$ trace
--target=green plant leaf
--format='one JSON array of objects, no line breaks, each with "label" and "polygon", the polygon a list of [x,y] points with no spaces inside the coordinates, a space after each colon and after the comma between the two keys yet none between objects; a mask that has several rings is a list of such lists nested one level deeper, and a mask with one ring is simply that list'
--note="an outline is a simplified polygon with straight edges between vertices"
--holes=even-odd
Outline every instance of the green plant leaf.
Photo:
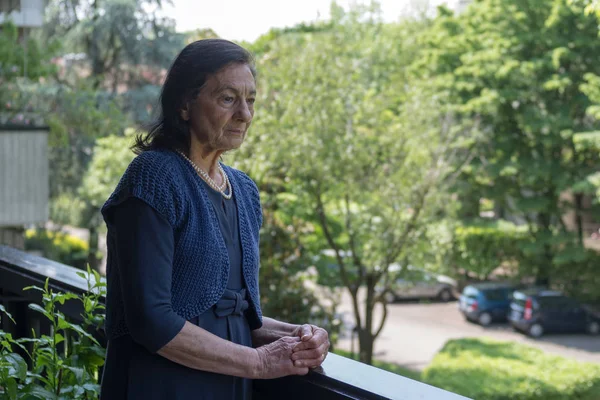
[{"label": "green plant leaf", "polygon": [[23,288],[24,291],[32,290],[36,290],[42,292],[44,292],[44,289],[37,286],[28,286]]},{"label": "green plant leaf", "polygon": [[51,386],[51,382],[50,381],[47,377],[42,375],[38,373],[28,372],[28,376],[32,382],[36,383],[34,382],[40,383],[46,386],[46,387],[50,387]]},{"label": "green plant leaf", "polygon": [[85,370],[82,368],[70,366],[65,366],[66,369],[70,370],[74,374],[76,379],[78,382],[82,380]]},{"label": "green plant leaf", "polygon": [[55,345],[57,345],[65,341],[65,340],[64,336],[59,333],[57,333],[54,335],[55,339]]},{"label": "green plant leaf", "polygon": [[3,340],[1,341],[0,342],[0,348],[8,350],[10,352],[12,352],[12,342],[11,342],[8,340]]},{"label": "green plant leaf", "polygon": [[70,329],[72,326],[72,324],[67,321],[64,316],[60,313],[56,313],[55,315],[57,318],[58,323],[57,328],[57,329],[61,330]]},{"label": "green plant leaf", "polygon": [[69,329],[71,329],[93,341],[95,344],[99,345],[99,342],[90,334],[84,330],[78,325],[72,324],[70,324]]},{"label": "green plant leaf", "polygon": [[60,303],[63,306],[66,300],[74,299],[78,299],[77,295],[73,293],[53,293],[52,296],[53,301]]},{"label": "green plant leaf", "polygon": [[9,378],[6,383],[6,389],[8,393],[9,397],[9,399],[17,399],[17,395],[18,385],[16,379],[12,378]]},{"label": "green plant leaf", "polygon": [[27,363],[19,354],[15,353],[11,353],[7,355],[6,354],[5,358],[9,365],[9,376],[14,377],[20,380],[25,380],[27,376]]},{"label": "green plant leaf", "polygon": [[79,359],[86,365],[92,367],[99,367],[104,365],[105,359],[105,350],[100,346],[94,345],[80,350],[78,354]]},{"label": "green plant leaf", "polygon": [[70,385],[61,389],[61,393],[65,399],[78,399],[82,398],[85,393],[85,389],[81,386],[77,385]]},{"label": "green plant leaf", "polygon": [[89,297],[86,297],[83,299],[84,309],[87,314],[93,310],[93,302]]},{"label": "green plant leaf", "polygon": [[24,388],[21,394],[20,399],[27,400],[56,400],[57,396],[43,387],[35,384],[31,384]]},{"label": "green plant leaf", "polygon": [[40,339],[38,338],[20,338],[16,340],[16,342],[21,343],[33,343],[34,345],[40,341]]},{"label": "green plant leaf", "polygon": [[87,383],[83,385],[83,388],[87,391],[91,391],[97,393],[101,392],[100,391],[100,385],[97,384]]},{"label": "green plant leaf", "polygon": [[15,325],[16,323],[16,322],[13,318],[11,314],[7,311],[6,310],[4,306],[0,304],[0,312],[4,313]]},{"label": "green plant leaf", "polygon": [[10,343],[15,345],[22,349],[29,357],[30,355],[30,354],[28,350],[22,343],[26,342],[22,339],[13,340],[11,336],[9,334],[9,339]]},{"label": "green plant leaf", "polygon": [[36,311],[44,315],[50,320],[54,319],[53,318],[51,314],[49,313],[42,307],[37,304],[32,303],[28,305],[29,310],[30,309]]}]

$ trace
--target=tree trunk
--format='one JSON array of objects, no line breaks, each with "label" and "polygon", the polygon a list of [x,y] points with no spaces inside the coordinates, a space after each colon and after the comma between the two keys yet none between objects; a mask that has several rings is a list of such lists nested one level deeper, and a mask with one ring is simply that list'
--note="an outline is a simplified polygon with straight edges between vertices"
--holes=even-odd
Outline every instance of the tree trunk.
[{"label": "tree trunk", "polygon": [[373,332],[373,323],[375,300],[375,277],[368,273],[365,278],[366,288],[365,311],[364,327],[359,327],[359,337],[360,359],[361,362],[371,365],[373,360],[373,350],[375,338]]},{"label": "tree trunk", "polygon": [[370,331],[360,328],[359,329],[358,333],[359,341],[359,349],[360,361],[367,364],[371,365],[373,360],[373,356],[374,338]]},{"label": "tree trunk", "polygon": [[580,192],[574,195],[576,227],[579,243],[582,248],[584,244],[583,235],[583,221],[582,217],[583,203],[583,196]]},{"label": "tree trunk", "polygon": [[459,218],[463,220],[467,220],[479,217],[480,211],[479,195],[470,190],[466,191],[464,190],[459,192],[459,200],[460,207],[458,211]]},{"label": "tree trunk", "polygon": [[[553,264],[553,251],[550,244],[546,242],[544,245],[544,249],[543,256],[537,269],[535,284],[539,286],[549,286],[550,282],[550,270]],[[550,215],[547,213],[541,213],[538,218],[538,220],[543,232],[548,232],[550,229]]]}]

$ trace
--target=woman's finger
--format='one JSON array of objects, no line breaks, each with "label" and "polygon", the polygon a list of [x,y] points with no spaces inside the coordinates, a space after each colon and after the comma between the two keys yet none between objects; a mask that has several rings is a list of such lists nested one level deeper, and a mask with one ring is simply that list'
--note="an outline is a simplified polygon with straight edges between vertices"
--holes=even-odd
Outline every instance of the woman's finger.
[{"label": "woman's finger", "polygon": [[294,352],[309,349],[314,349],[319,347],[323,343],[329,343],[328,336],[328,332],[321,328],[314,327],[312,336],[309,340],[305,341],[304,340],[300,343],[294,348]]},{"label": "woman's finger", "polygon": [[301,339],[303,342],[311,340],[313,337],[313,330],[311,326],[312,325],[305,324],[301,326],[300,334],[299,335]]},{"label": "woman's finger", "polygon": [[315,349],[310,349],[294,352],[291,357],[295,362],[295,360],[312,359],[317,359],[327,352],[329,346],[329,342],[325,342]]},{"label": "woman's finger", "polygon": [[298,360],[293,363],[297,367],[303,367],[314,368],[320,366],[323,362],[326,356],[327,355],[323,354],[321,356],[315,359],[308,359]]}]

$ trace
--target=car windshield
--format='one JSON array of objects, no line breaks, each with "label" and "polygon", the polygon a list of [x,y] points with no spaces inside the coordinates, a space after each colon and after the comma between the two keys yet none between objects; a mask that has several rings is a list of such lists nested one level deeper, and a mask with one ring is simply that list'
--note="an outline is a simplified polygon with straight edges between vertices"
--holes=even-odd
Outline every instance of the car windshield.
[{"label": "car windshield", "polygon": [[467,286],[463,291],[463,295],[466,297],[474,299],[477,298],[478,292],[478,290],[473,287],[469,286]]},{"label": "car windshield", "polygon": [[522,307],[525,307],[526,302],[529,297],[530,296],[522,292],[516,291],[512,293],[512,302]]},{"label": "car windshield", "polygon": [[569,309],[574,308],[578,306],[577,302],[567,297],[561,296],[540,296],[537,300],[541,307],[547,309]]}]

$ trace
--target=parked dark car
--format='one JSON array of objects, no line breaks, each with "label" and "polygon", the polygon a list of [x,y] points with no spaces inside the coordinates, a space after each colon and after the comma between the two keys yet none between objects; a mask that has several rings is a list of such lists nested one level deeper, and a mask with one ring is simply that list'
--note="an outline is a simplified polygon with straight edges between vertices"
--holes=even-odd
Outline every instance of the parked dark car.
[{"label": "parked dark car", "polygon": [[594,335],[600,333],[600,317],[594,314],[575,300],[556,291],[533,289],[514,292],[509,320],[514,328],[536,338],[540,337],[547,332],[587,332]]},{"label": "parked dark car", "polygon": [[464,288],[459,300],[459,309],[467,320],[476,322],[483,326],[488,326],[495,321],[505,321],[509,312],[512,293],[516,288],[512,285],[504,283],[481,283],[469,285]]}]

